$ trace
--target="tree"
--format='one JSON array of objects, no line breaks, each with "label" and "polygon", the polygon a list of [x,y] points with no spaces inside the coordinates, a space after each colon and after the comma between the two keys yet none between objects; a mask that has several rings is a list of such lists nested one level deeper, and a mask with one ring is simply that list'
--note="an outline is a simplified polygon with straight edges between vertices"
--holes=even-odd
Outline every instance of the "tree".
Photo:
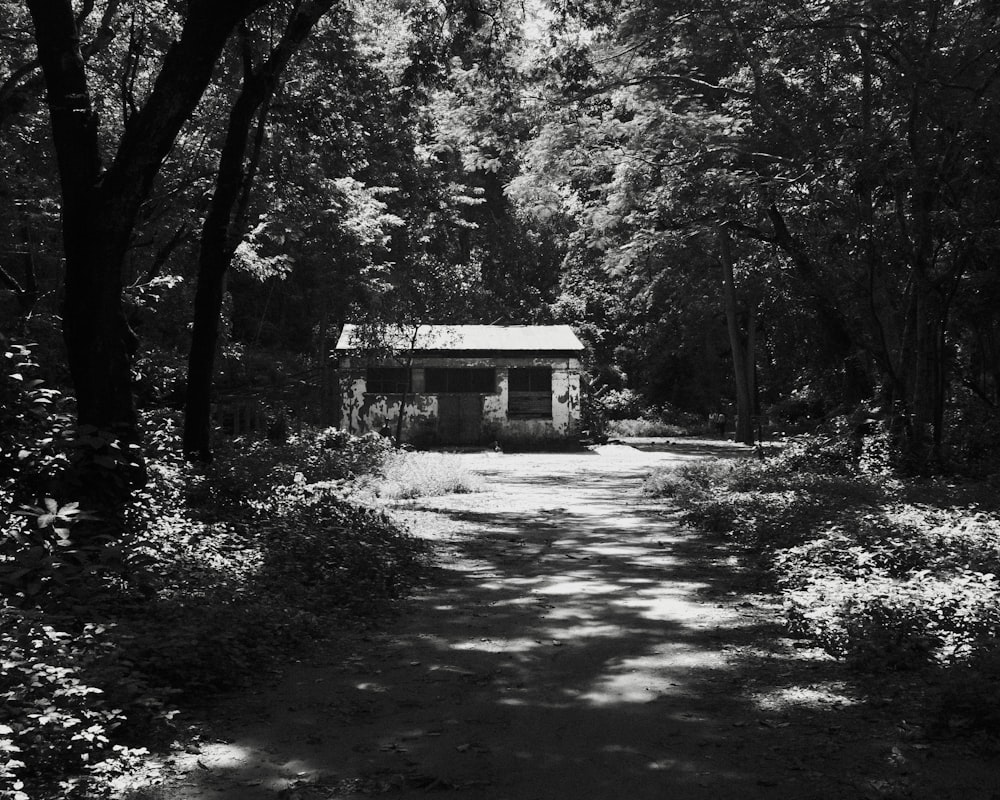
[{"label": "tree", "polygon": [[[953,313],[970,271],[990,254],[996,226],[995,202],[986,196],[996,188],[995,152],[984,121],[998,112],[998,73],[986,63],[1000,36],[990,4],[929,1],[920,4],[795,1],[777,7],[745,2],[720,4],[688,0],[638,0],[619,11],[601,3],[583,3],[580,15],[565,14],[557,31],[560,50],[548,65],[562,85],[549,93],[533,148],[552,154],[530,186],[520,177],[513,186],[527,202],[542,198],[547,169],[553,196],[569,210],[581,234],[613,264],[641,264],[635,257],[681,235],[713,246],[708,230],[723,224],[735,239],[770,255],[770,287],[794,304],[759,329],[770,334],[808,313],[810,351],[839,374],[830,404],[849,408],[878,387],[877,401],[915,463],[928,464],[940,455],[955,339],[963,322]],[[564,147],[575,138],[589,147]]]},{"label": "tree", "polygon": [[719,241],[720,261],[723,273],[723,296],[732,357],[733,370],[736,390],[737,412],[735,435],[736,441],[751,445],[755,442],[754,423],[756,415],[757,394],[756,389],[756,355],[755,351],[756,323],[754,310],[750,309],[746,315],[746,324],[741,327],[734,275],[734,255],[729,231],[724,225],[719,228]]},{"label": "tree", "polygon": [[[268,108],[285,68],[322,16],[330,10],[333,0],[296,4],[278,41],[260,64],[256,65],[248,28],[244,22],[240,29],[240,42],[243,67],[242,88],[233,105],[221,153],[215,191],[202,230],[197,289],[194,302],[194,322],[189,362],[183,448],[188,459],[211,461],[210,412],[211,392],[226,272],[244,233],[251,188],[260,157]],[[251,131],[256,117],[256,139],[251,146]]]},{"label": "tree", "polygon": [[81,46],[80,25],[70,1],[47,2],[28,0],[39,58],[45,82],[53,143],[59,172],[65,276],[63,329],[69,367],[76,396],[78,421],[133,443],[139,439],[137,414],[132,393],[131,363],[138,342],[126,319],[122,303],[122,277],[126,254],[145,199],[149,196],[156,177],[184,122],[190,117],[208,85],[225,42],[240,21],[265,4],[265,0],[191,0],[177,38],[169,48],[145,102],[130,109],[114,156],[107,166],[103,164],[100,120],[90,94],[90,79]]}]

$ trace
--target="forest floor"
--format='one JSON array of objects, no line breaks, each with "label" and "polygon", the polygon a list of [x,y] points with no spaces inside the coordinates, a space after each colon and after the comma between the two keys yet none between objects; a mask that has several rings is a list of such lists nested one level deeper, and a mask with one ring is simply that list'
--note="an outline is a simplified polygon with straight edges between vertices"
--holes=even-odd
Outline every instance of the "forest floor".
[{"label": "forest floor", "polygon": [[486,491],[399,503],[394,511],[433,544],[438,558],[413,597],[375,632],[343,634],[307,662],[294,664],[279,685],[224,698],[203,712],[208,737],[163,764],[163,784],[141,796],[174,800],[348,800],[382,795],[408,799],[435,793],[467,800],[578,800],[918,798],[1000,799],[1000,777],[995,760],[964,738],[928,739],[919,724],[919,692],[910,692],[895,679],[881,692],[859,687],[848,668],[784,631],[774,597],[761,591],[758,576],[742,567],[723,539],[684,528],[670,507],[641,496],[640,483],[653,465],[738,451],[708,442],[649,448],[609,445],[581,454],[467,454],[462,457],[486,479]]}]

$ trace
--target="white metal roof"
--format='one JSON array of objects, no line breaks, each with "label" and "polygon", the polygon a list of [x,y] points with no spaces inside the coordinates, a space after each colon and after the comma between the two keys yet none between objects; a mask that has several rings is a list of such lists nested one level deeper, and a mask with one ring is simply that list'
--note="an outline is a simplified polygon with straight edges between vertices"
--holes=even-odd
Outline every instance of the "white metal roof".
[{"label": "white metal roof", "polygon": [[[428,325],[419,325],[414,350],[431,351],[509,351],[559,352],[584,350],[584,346],[569,325]],[[390,325],[386,333],[387,344],[395,348],[409,350],[413,329]],[[357,334],[358,325],[349,324],[344,327],[336,346],[337,351],[347,351],[359,348],[361,341]]]}]

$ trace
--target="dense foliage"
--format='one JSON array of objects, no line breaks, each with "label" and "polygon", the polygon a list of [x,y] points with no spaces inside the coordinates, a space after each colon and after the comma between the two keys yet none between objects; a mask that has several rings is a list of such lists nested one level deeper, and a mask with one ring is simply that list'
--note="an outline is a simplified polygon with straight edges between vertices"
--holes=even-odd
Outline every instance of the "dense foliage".
[{"label": "dense foliage", "polygon": [[945,718],[955,714],[963,727],[974,724],[1000,733],[1000,706],[984,688],[1000,678],[1000,580],[1000,517],[997,513],[996,487],[990,483],[902,482],[892,477],[878,437],[852,448],[840,440],[810,440],[790,445],[779,454],[760,459],[705,462],[653,474],[646,484],[647,493],[680,502],[688,523],[727,534],[769,577],[783,597],[789,628],[866,672],[882,675],[903,669],[941,672],[936,708]]},{"label": "dense foliage", "polygon": [[[347,320],[570,323],[587,343],[591,388],[635,393],[645,406],[705,415],[724,410],[744,440],[756,434],[753,419],[787,429],[801,397],[809,398],[812,419],[864,403],[869,415],[890,421],[895,446],[908,452],[913,470],[940,469],[978,445],[963,433],[971,424],[997,435],[995,260],[997,75],[987,65],[1000,33],[989,3],[797,1],[774,9],[743,1],[722,6],[690,0],[472,5],[444,0],[329,8],[306,31],[295,13],[317,14],[326,5],[263,0],[233,4],[230,37],[213,38],[215,65],[194,106],[163,130],[150,126],[163,86],[179,81],[169,43],[205,48],[184,25],[191,19],[223,12],[199,2],[192,9],[107,0],[85,4],[78,17],[90,111],[109,180],[135,217],[119,232],[123,320],[99,320],[130,367],[142,407],[180,406],[187,385],[190,423],[202,441],[191,453],[206,459],[213,324],[219,337],[215,382],[226,403],[258,402],[272,418],[292,413],[326,425],[336,422],[330,347]],[[19,4],[0,2],[0,242],[0,305],[15,327],[41,329],[49,343],[59,301],[87,315],[120,303],[109,295],[96,305],[64,288],[66,207],[55,172],[67,165],[67,143],[47,145],[53,123],[41,93],[54,87],[27,46],[45,32]],[[78,413],[102,432],[107,426],[88,397],[109,382],[91,380],[75,335],[67,339]],[[142,127],[158,143],[152,159],[129,130]],[[107,437],[138,438],[113,426]],[[128,159],[144,177],[134,185]],[[44,361],[63,360],[45,346]]]},{"label": "dense foliage", "polygon": [[[0,709],[0,794],[14,798],[67,797],[106,785],[144,755],[143,747],[168,744],[181,733],[171,727],[174,714],[209,693],[230,690],[267,677],[294,655],[346,626],[370,623],[374,611],[402,593],[421,562],[424,548],[381,513],[350,502],[344,480],[380,470],[391,448],[377,436],[357,440],[334,431],[319,431],[281,445],[254,444],[250,461],[238,447],[225,450],[212,466],[195,470],[176,454],[176,425],[164,416],[148,465],[150,481],[129,506],[127,534],[113,545],[118,557],[82,558],[73,536],[75,509],[43,507],[38,515],[8,517],[3,524],[2,575]],[[45,570],[26,574],[21,563],[26,537],[40,538],[39,531],[52,538]],[[106,553],[109,546],[88,544],[83,554]]]},{"label": "dense foliage", "polygon": [[[382,517],[347,501],[342,481],[384,469],[386,496],[474,488],[468,476],[416,456],[393,456],[378,436],[356,441],[332,429],[340,406],[331,348],[344,322],[568,322],[587,343],[587,430],[627,436],[704,429],[709,413],[725,412],[743,442],[763,431],[801,431],[828,417],[844,420],[828,444],[789,449],[778,460],[658,477],[660,490],[691,503],[690,518],[731,532],[774,570],[796,626],[838,655],[869,665],[932,664],[993,675],[997,583],[994,509],[945,493],[953,506],[911,503],[893,475],[949,474],[995,482],[1000,427],[998,147],[1000,21],[994,2],[793,0],[781,4],[660,0],[549,2],[204,0],[0,0],[0,591],[3,598],[0,788],[16,797],[75,792],[60,776],[114,771],[142,730],[169,733],[169,706],[178,698],[244,678],[277,649],[307,642],[324,612],[339,614],[399,591],[416,546]],[[176,441],[188,422],[187,455],[206,463],[196,469],[181,462]],[[505,440],[507,450],[539,444]]]},{"label": "dense foliage", "polygon": [[568,232],[558,314],[582,325],[604,381],[625,380],[654,400],[666,399],[708,413],[720,400],[737,405],[739,438],[751,442],[750,418],[798,390],[821,394],[824,413],[870,399],[919,467],[942,458],[954,431],[946,410],[969,405],[997,414],[996,316],[982,312],[997,289],[990,269],[997,242],[997,154],[992,125],[1000,103],[1000,83],[986,56],[1000,40],[995,7],[975,2],[868,3],[797,0],[779,6],[749,2],[633,0],[623,4],[585,2],[561,9],[542,60],[547,80],[531,104],[539,118],[511,191],[525,212]]}]

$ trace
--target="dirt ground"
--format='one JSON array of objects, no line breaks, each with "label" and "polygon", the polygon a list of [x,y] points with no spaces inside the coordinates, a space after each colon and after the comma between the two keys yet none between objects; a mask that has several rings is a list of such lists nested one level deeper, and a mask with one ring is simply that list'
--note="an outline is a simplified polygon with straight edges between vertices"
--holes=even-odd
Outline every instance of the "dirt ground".
[{"label": "dirt ground", "polygon": [[163,765],[164,783],[144,796],[183,800],[342,800],[383,795],[407,800],[437,792],[466,800],[584,800],[918,798],[1000,799],[998,761],[966,740],[927,741],[920,727],[906,721],[907,698],[861,695],[848,671],[821,652],[784,635],[774,599],[760,593],[722,541],[682,527],[669,507],[644,500],[638,487],[652,465],[719,454],[718,446],[686,444],[653,451],[610,445],[582,454],[539,455],[469,454],[462,457],[485,478],[485,492],[405,503],[397,512],[434,544],[440,558],[412,599],[376,633],[344,635],[308,663],[296,664],[278,686],[222,700],[204,713],[213,736]]}]

